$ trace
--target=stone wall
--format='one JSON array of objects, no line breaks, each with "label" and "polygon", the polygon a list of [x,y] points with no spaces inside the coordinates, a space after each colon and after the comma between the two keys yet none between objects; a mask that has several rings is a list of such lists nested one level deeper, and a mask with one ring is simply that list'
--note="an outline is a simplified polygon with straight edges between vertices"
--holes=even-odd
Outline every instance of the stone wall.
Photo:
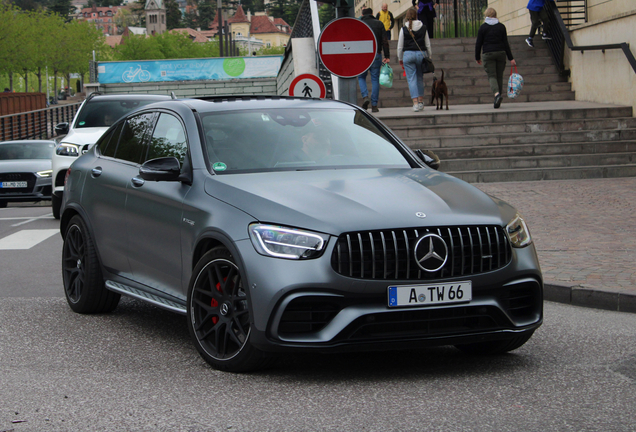
[{"label": "stone wall", "polygon": [[292,81],[295,77],[294,68],[294,61],[293,50],[288,48],[288,52],[283,59],[276,82],[277,84],[277,95],[288,95],[288,91]]},{"label": "stone wall", "polygon": [[[630,65],[622,50],[616,49],[603,51],[587,51],[583,52],[566,50],[565,55],[566,65],[572,70],[570,79],[577,100],[600,102],[622,105],[631,106],[636,117],[636,73]],[[608,18],[599,22],[581,25],[576,30],[571,32],[572,41],[574,46],[584,46],[627,42],[632,52],[636,57],[636,11]]]},{"label": "stone wall", "polygon": [[219,80],[190,81],[149,83],[113,84],[100,84],[99,87],[92,90],[107,94],[116,93],[120,94],[135,93],[158,94],[169,94],[173,91],[178,98],[232,95],[273,95],[277,94],[277,78],[256,78],[252,79],[240,79],[217,81]]}]

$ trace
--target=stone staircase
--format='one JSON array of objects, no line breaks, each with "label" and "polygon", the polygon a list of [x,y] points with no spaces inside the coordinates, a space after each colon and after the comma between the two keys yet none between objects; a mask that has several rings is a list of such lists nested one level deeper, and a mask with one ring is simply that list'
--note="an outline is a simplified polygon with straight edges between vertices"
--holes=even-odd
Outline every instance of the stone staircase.
[{"label": "stone staircase", "polygon": [[[429,148],[439,155],[442,161],[441,170],[470,182],[493,182],[636,176],[636,122],[631,107],[626,107],[578,102],[574,100],[574,93],[566,79],[558,75],[545,44],[538,39],[535,50],[527,46],[522,36],[509,37],[512,51],[525,82],[521,95],[515,99],[505,97],[501,108],[495,111],[485,72],[474,60],[475,38],[447,39],[433,39],[432,46],[437,78],[441,77],[441,69],[445,70],[445,81],[449,88],[450,111],[436,111],[434,107],[428,106],[431,75],[425,75],[426,108],[423,112],[407,114],[412,104],[405,79],[397,61],[397,41],[391,41],[394,84],[391,89],[381,88],[378,117],[412,148]],[[402,115],[394,115],[383,108],[404,107]]]},{"label": "stone staircase", "polygon": [[[474,59],[475,38],[432,39],[433,58],[436,68],[435,76],[441,79],[441,70],[444,69],[444,79],[449,89],[449,105],[453,106],[470,104],[493,103],[493,98],[483,66],[477,64]],[[524,89],[517,99],[504,98],[504,103],[514,103],[540,101],[574,100],[574,93],[571,89],[571,85],[566,78],[559,76],[557,69],[553,64],[547,45],[539,40],[534,49],[527,46],[522,36],[510,36],[509,41],[518,71],[524,77]],[[397,41],[390,41],[391,63],[394,73],[394,81],[392,89],[381,88],[378,108],[396,107],[412,105],[407,82],[397,59]],[[430,102],[430,87],[432,80],[432,74],[424,75],[426,105]],[[510,72],[508,68],[504,74],[504,92]],[[366,78],[370,90],[370,77]],[[363,103],[360,97],[359,104]]]}]

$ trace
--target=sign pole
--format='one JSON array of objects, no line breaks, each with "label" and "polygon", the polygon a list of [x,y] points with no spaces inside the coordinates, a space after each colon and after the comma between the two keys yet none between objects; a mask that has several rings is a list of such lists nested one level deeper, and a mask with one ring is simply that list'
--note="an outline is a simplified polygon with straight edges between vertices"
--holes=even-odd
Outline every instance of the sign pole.
[{"label": "sign pole", "polygon": [[[338,100],[345,101],[353,104],[357,104],[357,94],[358,93],[357,84],[358,78],[344,78],[338,77]],[[340,7],[336,7],[336,18],[347,17],[355,18],[355,8],[349,6],[347,2],[341,1]],[[344,3],[348,6],[345,6],[341,3]],[[353,4],[353,0],[349,0],[351,1]]]}]

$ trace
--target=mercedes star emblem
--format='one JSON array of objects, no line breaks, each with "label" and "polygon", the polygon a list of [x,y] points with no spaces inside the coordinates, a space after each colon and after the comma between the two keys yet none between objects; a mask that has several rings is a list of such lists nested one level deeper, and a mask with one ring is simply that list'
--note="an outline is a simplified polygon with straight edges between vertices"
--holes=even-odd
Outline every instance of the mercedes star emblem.
[{"label": "mercedes star emblem", "polygon": [[448,257],[448,249],[445,241],[438,234],[428,233],[420,238],[416,244],[414,250],[415,258],[418,266],[425,271],[430,272],[435,272],[441,269],[447,261]]}]

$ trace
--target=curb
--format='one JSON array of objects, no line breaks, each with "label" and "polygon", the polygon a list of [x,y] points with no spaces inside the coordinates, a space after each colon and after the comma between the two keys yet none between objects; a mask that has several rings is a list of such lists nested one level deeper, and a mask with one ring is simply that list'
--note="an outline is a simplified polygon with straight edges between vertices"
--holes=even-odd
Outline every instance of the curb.
[{"label": "curb", "polygon": [[571,287],[544,283],[544,300],[573,305],[592,308],[621,312],[636,313],[636,295],[623,293],[612,292],[575,286]]}]

